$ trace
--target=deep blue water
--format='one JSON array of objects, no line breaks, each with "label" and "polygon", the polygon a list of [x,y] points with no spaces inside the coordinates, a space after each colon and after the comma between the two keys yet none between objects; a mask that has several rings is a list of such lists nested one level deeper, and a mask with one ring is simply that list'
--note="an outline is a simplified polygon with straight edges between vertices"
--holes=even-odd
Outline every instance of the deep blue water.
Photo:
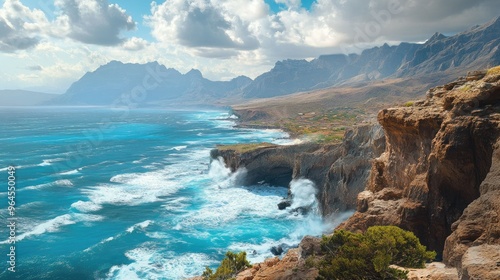
[{"label": "deep blue water", "polygon": [[[0,279],[179,279],[200,274],[206,266],[214,266],[221,260],[227,250],[246,251],[251,261],[260,261],[271,255],[269,248],[280,243],[296,244],[304,234],[321,234],[321,219],[314,214],[303,216],[290,212],[278,210],[276,205],[287,193],[287,188],[271,186],[239,186],[235,177],[245,174],[232,174],[218,161],[210,161],[209,152],[217,144],[266,141],[280,143],[287,143],[286,134],[276,130],[235,129],[227,111],[186,111],[148,110],[116,111],[98,108],[0,108],[0,218],[7,225],[7,166],[16,165],[16,237],[16,273],[7,271],[9,246],[6,241],[9,234],[6,226],[0,226],[0,256],[3,256]],[[306,204],[311,195],[306,190],[304,200]]]}]

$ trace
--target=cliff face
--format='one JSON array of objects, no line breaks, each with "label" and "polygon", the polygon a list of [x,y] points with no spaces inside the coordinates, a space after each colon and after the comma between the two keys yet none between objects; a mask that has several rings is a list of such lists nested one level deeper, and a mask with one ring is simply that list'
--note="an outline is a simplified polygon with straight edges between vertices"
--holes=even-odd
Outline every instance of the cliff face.
[{"label": "cliff face", "polygon": [[[372,171],[366,190],[359,194],[357,212],[340,227],[350,230],[363,230],[373,225],[396,225],[412,231],[431,249],[440,253],[444,251],[444,262],[461,268],[467,258],[462,256],[474,246],[483,245],[500,244],[499,216],[500,212],[500,187],[498,139],[500,132],[500,74],[497,69],[488,75],[484,72],[476,72],[447,85],[429,90],[425,100],[416,102],[410,107],[385,109],[379,113],[378,118],[386,133],[386,148],[384,153],[373,162]],[[490,246],[479,249],[484,253]]]},{"label": "cliff face", "polygon": [[446,240],[443,255],[447,264],[458,267],[462,277],[466,279],[472,275],[478,276],[482,279],[500,279],[500,269],[494,269],[500,267],[500,154],[500,140],[497,140],[494,149],[491,167],[485,179],[480,186],[480,197],[467,206],[459,220],[452,224],[452,233]]},{"label": "cliff face", "polygon": [[371,160],[381,154],[385,145],[383,132],[380,126],[361,126],[346,131],[344,141],[340,144],[321,144],[307,143],[296,145],[258,148],[247,152],[240,152],[230,149],[214,149],[211,153],[212,158],[222,157],[225,163],[233,172],[244,167],[246,171],[246,184],[256,184],[262,181],[274,185],[287,186],[293,178],[307,178],[314,182],[318,190],[318,198],[323,215],[328,215],[336,211],[343,211],[355,208],[357,194],[363,190],[369,177],[371,166]]}]

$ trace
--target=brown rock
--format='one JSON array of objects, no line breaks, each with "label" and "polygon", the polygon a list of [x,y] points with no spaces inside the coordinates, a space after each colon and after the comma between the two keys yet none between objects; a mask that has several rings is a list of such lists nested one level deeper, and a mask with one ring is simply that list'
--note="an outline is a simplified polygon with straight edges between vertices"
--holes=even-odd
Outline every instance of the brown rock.
[{"label": "brown rock", "polygon": [[274,258],[269,258],[264,261],[264,263],[267,267],[271,267],[278,263],[281,260],[277,257],[272,257]]},{"label": "brown rock", "polygon": [[[495,80],[488,76],[489,85],[485,87],[485,80],[480,80],[478,75],[468,81],[461,79],[442,87],[430,90],[426,101],[412,107],[391,108],[383,110],[378,114],[378,119],[385,132],[386,138],[386,148],[383,154],[373,161],[371,175],[365,191],[358,196],[357,212],[339,227],[354,231],[364,230],[373,225],[396,225],[414,232],[429,249],[437,251],[439,256],[445,246],[445,239],[458,227],[457,235],[451,239],[445,250],[445,262],[456,265],[460,260],[460,256],[472,245],[481,243],[496,244],[500,238],[497,228],[500,201],[495,199],[500,196],[490,190],[491,195],[483,194],[482,189],[499,189],[500,179],[488,179],[494,155],[493,146],[500,134],[500,75]],[[464,212],[465,208],[481,196],[477,203],[477,210]],[[464,221],[459,224],[454,224],[460,217],[464,213]]]},{"label": "brown rock", "polygon": [[305,236],[301,241],[298,247],[298,255],[301,259],[305,259],[309,256],[315,255],[319,255],[321,251],[321,238],[310,236]]},{"label": "brown rock", "polygon": [[489,280],[500,279],[500,245],[482,245],[478,246],[470,247],[463,256],[459,271],[460,279],[463,280]]},{"label": "brown rock", "polygon": [[424,280],[422,279],[431,280],[457,280],[459,279],[457,271],[455,268],[448,268],[442,263],[436,262],[426,264],[425,268],[421,269],[409,269],[408,280]]},{"label": "brown rock", "polygon": [[467,206],[459,220],[452,225],[453,232],[446,240],[444,251],[444,259],[447,264],[459,267],[461,262],[463,262],[463,255],[469,248],[485,244],[493,244],[500,245],[500,141],[498,141],[494,147],[495,149],[493,153],[491,168],[488,174],[480,187],[481,196],[477,199]]},{"label": "brown rock", "polygon": [[299,256],[298,249],[292,249],[287,252],[283,259],[273,264],[273,266],[268,267],[266,266],[261,268],[255,275],[253,279],[256,280],[310,280],[315,279],[318,275],[317,269],[313,268],[307,268],[304,264],[304,260],[300,260]]},{"label": "brown rock", "polygon": [[241,272],[236,276],[236,280],[252,280],[254,278],[254,274],[257,272],[250,268]]},{"label": "brown rock", "polygon": [[485,77],[487,72],[488,71],[470,71],[472,72],[468,72],[467,75],[466,80],[469,81],[474,81],[479,80]]}]

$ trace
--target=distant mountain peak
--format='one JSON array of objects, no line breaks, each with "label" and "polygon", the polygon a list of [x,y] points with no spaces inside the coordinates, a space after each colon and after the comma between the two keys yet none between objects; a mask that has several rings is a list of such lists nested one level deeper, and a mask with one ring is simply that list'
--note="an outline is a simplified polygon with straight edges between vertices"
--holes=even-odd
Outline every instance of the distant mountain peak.
[{"label": "distant mountain peak", "polygon": [[187,76],[201,78],[203,78],[203,76],[201,72],[197,69],[191,69],[190,71],[185,74]]},{"label": "distant mountain peak", "polygon": [[448,37],[438,32],[431,36],[424,44],[418,43],[403,43],[392,46],[385,44],[381,46],[363,50],[361,54],[337,55],[323,55],[309,62],[302,60],[288,60],[278,61],[273,69],[259,76],[248,86],[244,88],[243,97],[252,98],[270,97],[336,86],[350,85],[388,78],[402,78],[415,76],[432,75],[449,71],[463,72],[472,69],[484,68],[490,65],[496,65],[500,63],[500,52],[497,51],[497,47],[500,43],[500,16],[493,20],[481,26]]},{"label": "distant mountain peak", "polygon": [[439,32],[437,32],[433,34],[426,42],[426,44],[432,43],[447,38],[446,36]]}]

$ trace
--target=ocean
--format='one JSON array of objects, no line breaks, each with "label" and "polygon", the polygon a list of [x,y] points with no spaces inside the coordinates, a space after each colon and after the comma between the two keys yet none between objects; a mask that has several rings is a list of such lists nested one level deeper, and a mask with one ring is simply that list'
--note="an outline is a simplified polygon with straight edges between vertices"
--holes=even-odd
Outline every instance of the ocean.
[{"label": "ocean", "polygon": [[[180,279],[201,274],[205,266],[215,268],[228,250],[247,252],[249,261],[257,262],[271,256],[270,247],[282,244],[295,246],[305,234],[319,235],[332,228],[332,224],[326,225],[316,210],[304,215],[292,211],[278,210],[277,205],[288,192],[287,186],[239,186],[238,176],[244,176],[244,170],[232,174],[220,160],[210,160],[210,151],[217,144],[268,142],[288,145],[293,141],[281,130],[260,130],[235,128],[234,116],[225,111],[179,111],[156,109],[115,110],[102,108],[49,107],[31,108],[2,108],[0,110],[0,187],[0,217],[6,225],[0,227],[1,279]],[[298,189],[296,204],[307,204],[316,208],[312,183],[304,178],[293,182],[292,190]],[[8,210],[8,188],[9,166],[15,166],[15,211],[12,217]],[[15,272],[9,271],[9,253],[15,245]],[[9,244],[9,223],[15,221],[15,244]]]}]

